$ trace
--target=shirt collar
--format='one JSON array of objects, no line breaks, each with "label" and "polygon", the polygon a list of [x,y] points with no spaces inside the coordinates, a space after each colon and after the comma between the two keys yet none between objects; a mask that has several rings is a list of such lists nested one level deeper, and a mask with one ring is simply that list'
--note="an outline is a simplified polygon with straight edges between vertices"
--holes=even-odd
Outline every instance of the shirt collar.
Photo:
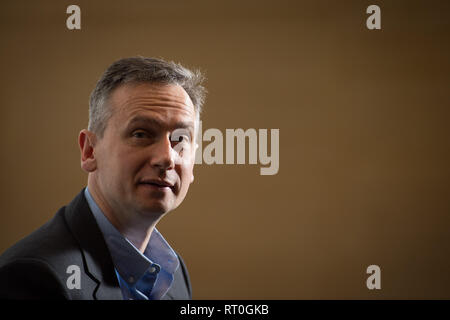
[{"label": "shirt collar", "polygon": [[153,231],[148,244],[143,254],[125,237],[116,229],[106,217],[98,206],[86,186],[85,194],[88,204],[96,220],[103,235],[110,252],[115,267],[117,271],[124,280],[131,284],[135,283],[145,272],[154,263],[158,265],[166,272],[173,275],[179,266],[178,256],[155,227]]}]

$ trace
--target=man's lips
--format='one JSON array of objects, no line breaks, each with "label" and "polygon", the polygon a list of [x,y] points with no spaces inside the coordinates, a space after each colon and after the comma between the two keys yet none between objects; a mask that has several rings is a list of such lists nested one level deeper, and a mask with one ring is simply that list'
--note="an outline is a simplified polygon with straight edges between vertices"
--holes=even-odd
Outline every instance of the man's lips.
[{"label": "man's lips", "polygon": [[155,179],[146,179],[139,182],[139,184],[141,184],[153,186],[157,188],[168,188],[172,189],[174,188],[174,184],[170,182],[165,180]]}]

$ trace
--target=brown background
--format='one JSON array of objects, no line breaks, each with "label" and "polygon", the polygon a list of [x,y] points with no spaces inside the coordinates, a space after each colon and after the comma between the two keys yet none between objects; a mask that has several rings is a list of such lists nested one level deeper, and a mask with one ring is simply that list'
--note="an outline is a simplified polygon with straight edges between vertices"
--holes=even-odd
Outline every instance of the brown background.
[{"label": "brown background", "polygon": [[[280,170],[276,176],[259,176],[259,165],[200,165],[195,168],[196,180],[182,206],[163,219],[159,228],[188,264],[194,287],[194,298],[316,299],[381,298],[450,298],[450,131],[449,126],[450,34],[448,1],[150,1],[8,1],[0,9],[1,69],[0,92],[1,105],[0,134],[1,151],[0,252],[45,222],[85,186],[86,176],[80,168],[76,134],[87,125],[88,97],[96,81],[108,65],[118,58],[137,55],[162,57],[207,71],[209,94],[203,117],[203,128],[280,128]],[[65,10],[69,4],[79,4],[82,12],[82,30],[67,31]],[[370,31],[365,27],[366,9],[371,3],[381,6],[382,31]],[[366,267],[372,264],[380,265],[382,290],[366,289]]]}]

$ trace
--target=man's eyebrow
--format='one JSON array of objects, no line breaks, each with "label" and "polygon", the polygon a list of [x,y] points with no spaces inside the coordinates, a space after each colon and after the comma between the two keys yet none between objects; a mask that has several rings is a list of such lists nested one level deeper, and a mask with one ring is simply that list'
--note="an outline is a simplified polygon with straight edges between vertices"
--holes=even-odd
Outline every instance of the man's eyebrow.
[{"label": "man's eyebrow", "polygon": [[[136,116],[129,121],[128,126],[128,127],[132,126],[136,124],[140,124],[150,126],[157,127],[161,127],[166,126],[162,122],[154,118],[140,116]],[[194,130],[195,126],[194,122],[192,121],[178,121],[172,126],[175,128],[179,128],[190,129]]]},{"label": "man's eyebrow", "polygon": [[162,123],[159,121],[153,118],[146,117],[140,116],[136,116],[129,121],[128,126],[128,127],[132,126],[136,124],[139,124],[153,126],[162,126]]}]

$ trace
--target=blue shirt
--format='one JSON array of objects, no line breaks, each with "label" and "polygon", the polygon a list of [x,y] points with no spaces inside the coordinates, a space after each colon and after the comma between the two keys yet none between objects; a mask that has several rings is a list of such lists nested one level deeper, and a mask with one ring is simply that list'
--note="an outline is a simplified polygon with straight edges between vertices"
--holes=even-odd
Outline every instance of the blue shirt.
[{"label": "blue shirt", "polygon": [[[132,299],[143,299],[156,300],[160,299],[165,295],[172,285],[174,274],[179,266],[178,256],[155,227],[153,231],[148,244],[143,254],[111,224],[93,199],[87,187],[85,188],[85,194],[88,204],[93,214],[102,233],[111,255],[120,287],[125,300]],[[145,294],[138,297],[129,290],[135,287],[139,288],[139,291]]]}]

